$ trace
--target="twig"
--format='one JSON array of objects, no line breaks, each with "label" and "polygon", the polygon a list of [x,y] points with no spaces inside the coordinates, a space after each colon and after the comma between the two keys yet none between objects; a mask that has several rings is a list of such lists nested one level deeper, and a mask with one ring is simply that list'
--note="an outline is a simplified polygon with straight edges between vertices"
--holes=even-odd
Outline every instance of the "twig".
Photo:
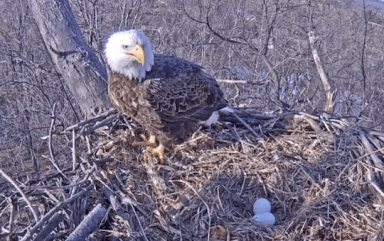
[{"label": "twig", "polygon": [[[207,209],[207,212],[209,220],[208,227],[208,231],[207,240],[209,241],[210,239],[211,222],[211,213],[210,209],[208,205],[195,189],[192,185],[187,182],[183,180],[174,180],[180,182],[181,182],[185,184],[191,188],[192,190],[199,199],[203,202]],[[172,180],[171,182],[173,182]]]},{"label": "twig", "polygon": [[47,225],[39,232],[37,236],[35,236],[33,240],[38,241],[44,241],[48,239],[49,238],[49,234],[54,230],[65,217],[65,214],[59,212],[55,214],[54,214],[52,218],[49,220]]},{"label": "twig", "polygon": [[376,178],[375,177],[375,172],[374,172],[370,169],[366,170],[368,171],[368,175],[367,176],[370,183],[381,196],[384,197],[384,192],[380,186],[377,182]]},{"label": "twig", "polygon": [[9,234],[8,239],[9,241],[12,240],[11,236],[13,232],[14,221],[15,207],[13,203],[13,201],[11,197],[7,199],[9,200],[8,201],[10,208],[9,225]]},{"label": "twig", "polygon": [[111,188],[107,187],[102,183],[102,190],[104,194],[108,199],[110,203],[113,210],[123,219],[127,221],[129,221],[130,217],[130,214],[126,212],[125,211],[117,200],[117,198],[115,194],[111,191]]},{"label": "twig", "polygon": [[100,120],[104,120],[105,118],[106,117],[110,115],[118,113],[116,109],[111,109],[110,111],[104,112],[97,116],[80,122],[67,128],[66,127],[66,131],[71,131],[73,129],[78,129],[82,126],[86,125],[87,124],[96,122]]},{"label": "twig", "polygon": [[158,196],[162,196],[167,189],[167,187],[163,178],[160,176],[159,175],[156,169],[153,165],[151,159],[152,161],[151,156],[148,157],[150,157],[148,162],[144,165],[148,176],[151,181],[153,185],[152,187],[154,191]]},{"label": "twig", "polygon": [[135,207],[133,206],[132,202],[129,202],[130,205],[132,209],[139,224],[141,231],[142,232],[144,237],[146,241],[149,241],[144,231],[143,227],[139,218],[136,211]]},{"label": "twig", "polygon": [[90,140],[88,136],[85,136],[86,140],[86,141],[88,152],[87,154],[90,155],[92,155],[92,146]]},{"label": "twig", "polygon": [[27,188],[32,189],[41,189],[52,190],[63,189],[67,189],[71,188],[76,187],[86,182],[87,182],[88,179],[90,175],[96,168],[97,167],[93,166],[91,168],[85,171],[86,175],[85,176],[81,181],[70,185],[62,186],[31,186]]},{"label": "twig", "polygon": [[205,23],[208,28],[212,34],[213,34],[218,37],[222,40],[230,43],[239,44],[247,44],[242,38],[243,42],[238,41],[233,39],[233,38],[230,37],[230,38],[224,36],[215,31],[212,27],[209,21],[209,13],[207,13],[206,17],[206,21]]},{"label": "twig", "polygon": [[76,145],[75,131],[73,128],[72,133],[72,161],[73,167],[72,165],[72,170],[75,171],[77,166]]},{"label": "twig", "polygon": [[384,170],[383,167],[383,165],[381,161],[372,148],[372,147],[367,138],[365,133],[362,131],[359,132],[362,142],[368,153],[370,153],[370,156],[373,162],[375,167],[381,169],[379,170]]},{"label": "twig", "polygon": [[70,235],[66,240],[67,241],[78,241],[85,240],[92,231],[94,230],[104,217],[105,214],[107,210],[100,204],[98,204],[84,219]]},{"label": "twig", "polygon": [[[75,129],[76,130],[80,129],[84,126],[90,123],[94,123],[100,120],[104,120],[105,118],[109,116],[117,113],[117,110],[113,109],[106,111],[95,117],[79,122],[65,129],[66,130],[58,133],[55,133],[51,135],[53,136],[58,135],[69,134],[70,132],[71,131]],[[44,140],[49,138],[49,136],[44,136],[40,138],[40,139]]]},{"label": "twig", "polygon": [[15,187],[22,196],[25,201],[30,209],[34,217],[36,223],[37,222],[39,221],[38,216],[34,209],[32,205],[25,194],[24,193],[12,179],[13,178],[9,177],[0,167],[0,175],[1,173],[3,177]]},{"label": "twig", "polygon": [[131,125],[127,119],[125,115],[121,114],[122,119],[123,117],[124,122],[127,126],[129,130],[130,136],[135,136],[134,130],[133,129]]},{"label": "twig", "polygon": [[380,148],[374,151],[369,152],[355,159],[356,160],[360,160],[364,158],[365,157],[369,156],[378,152],[380,152],[384,150],[384,147]]},{"label": "twig", "polygon": [[54,125],[56,117],[55,116],[56,103],[53,104],[51,119],[52,117],[51,124],[49,131],[48,144],[50,158],[48,158],[59,173],[68,180],[70,181],[70,180],[61,170],[58,166],[54,157],[52,149],[52,132]]},{"label": "twig", "polygon": [[308,179],[317,187],[321,190],[324,191],[324,190],[310,175],[302,168],[304,167],[299,167],[298,171],[299,170],[301,170]]},{"label": "twig", "polygon": [[[268,69],[266,76],[267,77],[271,72],[273,81],[275,84],[275,96],[273,100],[268,92],[268,96],[272,102],[281,108],[281,103],[275,102],[280,99],[280,78],[275,66],[271,63],[267,56],[268,54],[268,47],[270,43],[271,38],[274,26],[279,9],[275,2],[275,8],[271,12],[264,0],[264,2],[262,5],[263,9],[262,20],[266,24],[265,30],[261,26],[261,31],[266,34],[262,38],[261,49],[255,49],[261,56],[261,58],[264,64]],[[269,82],[266,88],[269,88],[270,84]],[[263,26],[264,24],[260,24]]]},{"label": "twig", "polygon": [[37,232],[44,224],[47,220],[61,209],[61,208],[75,200],[83,195],[87,192],[88,192],[92,185],[90,185],[80,192],[76,194],[64,201],[57,205],[53,208],[46,214],[40,219],[40,221],[35,224],[24,236],[20,241],[26,241],[31,239],[33,234]]},{"label": "twig", "polygon": [[84,132],[80,132],[79,135],[81,135],[85,136],[89,134],[95,130],[99,128],[107,125],[115,118],[120,114],[118,113],[110,116],[109,116],[100,122],[97,122],[93,125],[87,128]]},{"label": "twig", "polygon": [[247,84],[248,82],[244,80],[236,80],[220,79],[216,79],[217,82],[222,83],[237,84]]},{"label": "twig", "polygon": [[234,112],[230,113],[237,118],[248,130],[250,130],[253,135],[258,138],[261,138],[261,135],[257,134],[248,124],[244,121]]},{"label": "twig", "polygon": [[[132,231],[131,228],[132,224],[130,222],[130,214],[126,212],[119,202],[118,203],[116,195],[112,192],[110,188],[105,186],[106,185],[102,185],[102,190],[104,194],[108,199],[110,203],[112,208],[116,213],[119,216],[128,223],[128,230],[125,230],[127,235],[129,236],[132,235]],[[138,218],[137,220],[142,230],[143,236],[145,236],[144,230],[142,229],[140,220]],[[134,207],[131,208],[134,209]]]},{"label": "twig", "polygon": [[363,102],[365,102],[366,84],[366,79],[367,77],[365,69],[365,60],[366,50],[365,52],[367,39],[368,31],[368,22],[366,10],[367,8],[365,1],[366,0],[363,0],[363,7],[364,25],[364,31],[362,47],[361,54],[360,63],[361,61],[361,72],[363,80],[363,95],[364,99]]}]

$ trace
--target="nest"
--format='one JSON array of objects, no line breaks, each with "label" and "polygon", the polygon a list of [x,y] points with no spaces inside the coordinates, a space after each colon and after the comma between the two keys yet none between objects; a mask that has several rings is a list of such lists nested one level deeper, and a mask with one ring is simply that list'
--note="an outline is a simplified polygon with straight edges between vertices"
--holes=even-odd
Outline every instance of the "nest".
[{"label": "nest", "polygon": [[[61,132],[48,134],[48,144],[59,135],[66,135],[73,138],[67,142],[72,148],[72,168],[68,160],[66,169],[58,166],[51,150],[49,159],[55,167],[55,171],[28,185],[13,181],[13,177],[0,172],[6,179],[0,182],[4,190],[0,206],[2,229],[1,238],[28,240],[146,240],[342,240],[380,240],[384,238],[382,220],[383,211],[382,170],[384,133],[367,130],[340,119],[335,119],[301,113],[266,114],[249,109],[237,109],[235,113],[223,116],[220,124],[200,129],[187,142],[172,148],[166,152],[165,163],[161,164],[153,157],[143,158],[145,150],[132,146],[132,142],[140,140],[138,134],[144,132],[135,123],[114,111],[107,112],[95,118],[78,123]],[[254,222],[252,207],[257,198],[267,198],[272,204],[272,212],[276,218],[276,225],[267,227]]]}]

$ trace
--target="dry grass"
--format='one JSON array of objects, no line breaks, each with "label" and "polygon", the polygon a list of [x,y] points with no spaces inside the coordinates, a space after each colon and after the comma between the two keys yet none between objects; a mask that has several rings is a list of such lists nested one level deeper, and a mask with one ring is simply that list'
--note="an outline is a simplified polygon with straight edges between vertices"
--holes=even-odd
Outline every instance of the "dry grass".
[{"label": "dry grass", "polygon": [[[112,119],[108,129],[100,129],[89,135],[90,144],[87,149],[81,149],[84,143],[79,140],[77,154],[81,163],[77,171],[62,168],[69,181],[55,171],[28,181],[18,173],[13,172],[12,176],[24,191],[40,217],[44,215],[56,205],[88,186],[87,194],[61,209],[66,216],[64,220],[48,240],[60,240],[67,236],[99,202],[109,211],[92,235],[97,240],[109,240],[111,236],[126,240],[354,240],[379,240],[383,238],[382,223],[382,197],[372,187],[366,175],[370,166],[364,158],[356,158],[366,152],[354,127],[343,130],[333,127],[332,136],[325,126],[315,122],[298,121],[291,118],[290,124],[284,129],[270,127],[263,138],[256,138],[245,128],[235,124],[230,130],[220,125],[199,131],[187,142],[168,151],[165,164],[160,164],[153,158],[144,159],[138,148],[133,148],[131,143],[140,138],[131,134],[139,132],[139,128],[132,127],[131,132],[120,119]],[[24,236],[28,225],[35,226],[35,221],[23,199],[9,183],[2,180],[0,184],[4,190],[0,208],[1,222],[7,228],[12,220],[14,236]],[[276,217],[276,225],[267,228],[252,221],[252,206],[255,200],[262,197],[269,199],[272,204],[272,212]],[[232,133],[238,135],[242,140],[234,142]],[[16,207],[13,220],[10,214],[11,206]],[[84,131],[88,128],[78,128],[78,132]],[[3,230],[1,237],[7,236]],[[67,168],[70,162],[67,158]]]}]

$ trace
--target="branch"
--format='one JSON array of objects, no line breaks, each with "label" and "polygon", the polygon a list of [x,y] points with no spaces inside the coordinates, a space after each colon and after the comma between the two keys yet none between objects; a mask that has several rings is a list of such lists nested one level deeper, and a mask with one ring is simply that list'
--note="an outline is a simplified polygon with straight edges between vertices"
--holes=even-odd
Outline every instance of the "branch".
[{"label": "branch", "polygon": [[84,219],[66,240],[69,241],[78,241],[85,240],[88,236],[98,225],[103,218],[107,210],[100,204],[98,204]]},{"label": "branch", "polygon": [[209,10],[206,16],[206,20],[205,22],[194,18],[190,15],[188,13],[185,8],[186,7],[183,7],[184,13],[189,19],[200,24],[205,24],[211,32],[213,34],[222,40],[228,42],[238,44],[248,44],[245,42],[240,42],[231,38],[225,37],[214,30],[211,25],[209,21]]},{"label": "branch", "polygon": [[267,15],[267,7],[265,3],[263,5],[263,15],[266,19],[267,24],[266,31],[266,36],[265,36],[262,48],[260,52],[261,52],[262,59],[265,65],[272,74],[274,83],[275,83],[275,100],[279,100],[280,98],[280,78],[277,72],[267,57],[268,51],[268,46],[271,35],[278,11],[277,4],[275,10],[270,18],[272,20],[268,21]]},{"label": "branch", "polygon": [[55,118],[55,113],[56,103],[54,103],[52,110],[51,121],[51,125],[49,131],[48,141],[48,145],[49,153],[50,157],[48,158],[59,173],[68,180],[70,181],[70,180],[61,170],[57,164],[57,163],[54,157],[52,147],[52,132],[54,125],[56,117]]},{"label": "branch", "polygon": [[312,53],[313,57],[323,85],[326,96],[326,103],[324,109],[325,112],[332,113],[334,104],[332,98],[333,100],[333,95],[331,92],[331,86],[330,86],[328,78],[323,68],[323,66],[318,54],[317,48],[315,47],[315,43],[318,39],[315,35],[313,31],[308,32],[308,36]]},{"label": "branch", "polygon": [[361,57],[361,69],[363,80],[363,87],[364,99],[365,97],[366,83],[366,79],[365,62],[365,51],[366,43],[368,28],[368,22],[366,12],[366,5],[365,0],[363,0],[363,6],[364,24],[364,28],[363,43]]},{"label": "branch", "polygon": [[375,167],[382,171],[384,170],[384,168],[382,162],[373,149],[366,135],[363,131],[360,131],[360,137],[363,144],[365,148],[369,154],[370,157]]},{"label": "branch", "polygon": [[33,215],[36,222],[38,222],[38,216],[35,210],[25,194],[24,193],[13,180],[11,177],[9,177],[0,167],[0,174],[9,182],[15,187],[22,196],[25,201],[30,209]]},{"label": "branch", "polygon": [[207,13],[206,20],[206,24],[208,28],[214,35],[218,37],[222,40],[228,42],[236,44],[248,44],[245,42],[241,42],[231,39],[233,38],[228,38],[223,36],[214,30],[211,25],[209,21],[209,13]]},{"label": "branch", "polygon": [[217,82],[222,83],[237,84],[247,84],[248,82],[244,80],[236,80],[220,79],[216,79]]},{"label": "branch", "polygon": [[59,224],[65,217],[65,214],[59,212],[55,214],[54,215],[49,221],[47,225],[41,230],[37,236],[35,236],[34,240],[38,241],[42,241],[47,240],[48,236]]},{"label": "branch", "polygon": [[60,203],[53,208],[46,214],[42,217],[38,223],[36,223],[30,230],[29,229],[25,235],[20,241],[26,241],[31,239],[34,233],[36,233],[44,224],[52,216],[60,210],[61,208],[75,200],[83,195],[87,192],[89,191],[89,189],[94,185],[90,185],[80,192],[76,194],[64,201]]}]

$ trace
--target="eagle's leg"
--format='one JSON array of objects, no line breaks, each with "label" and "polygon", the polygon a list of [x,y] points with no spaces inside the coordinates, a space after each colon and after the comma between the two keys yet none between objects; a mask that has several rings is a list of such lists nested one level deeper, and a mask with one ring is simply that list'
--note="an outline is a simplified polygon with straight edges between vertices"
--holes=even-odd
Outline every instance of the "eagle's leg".
[{"label": "eagle's leg", "polygon": [[144,134],[141,134],[140,136],[143,141],[141,142],[136,142],[132,143],[132,146],[137,147],[137,146],[154,147],[156,146],[156,137],[151,135],[148,141],[146,137]]},{"label": "eagle's leg", "polygon": [[164,149],[165,149],[163,145],[160,142],[160,145],[155,148],[147,148],[147,152],[152,155],[154,156],[158,156],[159,160],[160,158],[160,163],[163,163],[164,159]]}]

